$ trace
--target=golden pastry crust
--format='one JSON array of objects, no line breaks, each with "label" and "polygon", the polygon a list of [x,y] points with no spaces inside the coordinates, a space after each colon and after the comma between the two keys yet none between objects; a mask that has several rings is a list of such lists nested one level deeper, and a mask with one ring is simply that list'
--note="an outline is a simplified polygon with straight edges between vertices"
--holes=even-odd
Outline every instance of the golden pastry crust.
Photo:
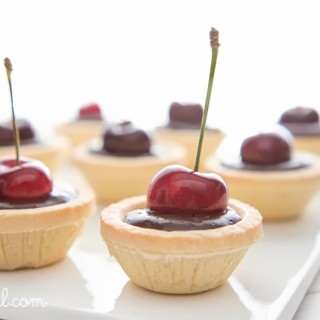
[{"label": "golden pastry crust", "polygon": [[296,150],[311,152],[316,154],[320,155],[320,136],[295,136],[295,142],[294,146]]},{"label": "golden pastry crust", "polygon": [[94,139],[89,142],[81,145],[75,150],[73,158],[75,164],[80,170],[93,188],[96,194],[98,202],[106,204],[118,201],[124,198],[146,193],[152,178],[157,172],[165,166],[174,163],[184,165],[186,161],[185,158],[185,150],[180,146],[169,144],[159,144],[155,146],[155,156],[122,157],[94,154],[89,151],[89,146],[98,143],[100,139]]},{"label": "golden pastry crust", "polygon": [[56,132],[60,134],[69,138],[73,146],[76,146],[93,138],[99,137],[102,133],[103,128],[105,123],[101,120],[78,120],[76,121],[61,125],[56,127]]},{"label": "golden pastry crust", "polygon": [[94,195],[90,188],[83,187],[77,190],[77,196],[66,203],[50,206],[32,209],[16,209],[0,210],[0,270],[13,270],[23,268],[35,268],[45,266],[57,262],[63,258],[74,241],[80,233],[89,214],[91,214],[95,208]]},{"label": "golden pastry crust", "polygon": [[247,247],[261,237],[261,217],[257,210],[235,200],[230,200],[230,206],[236,210],[241,216],[241,221],[228,227],[224,227],[208,230],[191,230],[186,232],[176,231],[165,231],[138,227],[122,222],[127,212],[140,208],[145,208],[145,196],[130,198],[111,205],[102,211],[101,216],[101,229],[102,237],[108,241],[116,243],[120,243],[124,242],[129,247],[136,248],[157,254],[179,253],[180,255],[193,253],[197,254],[201,253],[206,254],[219,251],[230,251],[237,250],[242,247]]},{"label": "golden pastry crust", "polygon": [[[173,143],[179,144],[186,148],[188,161],[186,165],[188,167],[193,167],[195,162],[198,142],[199,140],[199,130],[176,129],[162,128],[158,128],[155,132],[155,139],[160,142],[167,142],[169,141]],[[201,159],[204,159],[215,151],[218,147],[223,139],[225,135],[222,131],[214,130],[207,130],[204,136],[201,155]],[[206,168],[204,166],[204,162],[200,159],[200,171],[206,171]]]},{"label": "golden pastry crust", "polygon": [[302,215],[306,206],[320,186],[320,158],[312,153],[302,152],[296,153],[304,156],[311,162],[310,166],[298,169],[279,171],[270,171],[266,172],[262,171],[244,170],[240,170],[228,168],[222,165],[218,157],[215,153],[206,159],[206,169],[222,176],[228,186],[231,196],[245,202],[250,204],[258,209],[265,219],[272,219],[277,220],[293,218]]},{"label": "golden pastry crust", "polygon": [[140,196],[123,200],[104,209],[101,214],[101,235],[108,247],[110,254],[114,256],[133,282],[138,285],[153,291],[177,294],[189,294],[213,289],[226,281],[243,257],[250,246],[262,237],[262,218],[257,210],[245,204],[235,200],[230,200],[230,206],[236,210],[241,215],[242,220],[236,224],[211,230],[167,231],[136,227],[123,222],[126,213],[137,208],[146,208],[146,196]]},{"label": "golden pastry crust", "polygon": [[[68,139],[64,137],[60,136],[56,136],[47,143],[33,143],[22,145],[20,147],[20,154],[25,157],[36,159],[42,162],[49,168],[51,172],[55,173],[64,162],[69,148],[70,147],[70,143]],[[15,150],[14,146],[0,146],[0,156],[6,156],[11,154],[15,154]]]}]

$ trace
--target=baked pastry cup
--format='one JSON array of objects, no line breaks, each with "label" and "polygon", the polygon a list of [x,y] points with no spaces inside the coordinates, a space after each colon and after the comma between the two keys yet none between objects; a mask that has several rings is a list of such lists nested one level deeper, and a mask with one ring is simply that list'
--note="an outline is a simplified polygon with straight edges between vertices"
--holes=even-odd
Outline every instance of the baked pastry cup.
[{"label": "baked pastry cup", "polygon": [[264,171],[237,169],[230,168],[222,165],[218,155],[214,154],[206,159],[206,166],[207,170],[218,173],[225,180],[229,188],[230,196],[250,204],[258,209],[265,220],[282,220],[296,218],[303,214],[309,202],[314,197],[320,186],[320,157],[311,153],[297,151],[296,154],[309,161],[311,165],[304,167],[290,170],[274,171]]},{"label": "baked pastry cup", "polygon": [[[19,147],[21,155],[25,157],[30,158],[36,159],[42,162],[49,168],[52,173],[55,173],[64,163],[66,159],[68,151],[70,147],[70,141],[66,138],[62,136],[55,136],[54,138],[50,139],[46,142],[33,143],[23,144]],[[4,156],[10,154],[15,154],[15,148],[12,144],[12,146],[0,146],[0,156]]]},{"label": "baked pastry cup", "polygon": [[210,230],[168,231],[137,227],[124,222],[124,218],[127,213],[138,208],[146,208],[146,196],[139,196],[122,200],[103,209],[101,216],[101,235],[108,248],[110,255],[114,256],[133,283],[150,290],[158,292],[174,294],[190,294],[213,289],[225,283],[244,256],[250,246],[262,237],[262,218],[257,210],[245,204],[235,200],[230,200],[230,206],[240,214],[242,219],[237,224]]},{"label": "baked pastry cup", "polygon": [[73,146],[77,146],[80,144],[89,140],[100,136],[104,126],[103,120],[75,120],[75,121],[57,126],[55,130],[57,133],[62,135],[68,138],[71,142]]},{"label": "baked pastry cup", "polygon": [[295,138],[295,148],[296,150],[305,151],[313,153],[320,155],[320,135],[316,136],[317,135],[309,136],[300,136],[296,135]]},{"label": "baked pastry cup", "polygon": [[171,164],[185,164],[186,160],[185,152],[184,148],[178,145],[170,144],[155,144],[152,148],[154,155],[130,157],[107,155],[93,153],[89,151],[91,145],[100,145],[99,139],[94,139],[81,145],[75,150],[73,157],[73,161],[82,173],[95,192],[98,202],[102,204],[107,204],[118,201],[124,198],[134,196],[145,193],[149,186],[151,180],[158,171],[165,166]]},{"label": "baked pastry cup", "polygon": [[[161,142],[170,142],[182,145],[186,149],[187,155],[187,167],[193,167],[196,157],[197,148],[199,140],[199,130],[193,129],[173,129],[162,127],[164,128],[157,128],[154,133],[155,140]],[[202,159],[204,159],[215,151],[223,140],[225,135],[222,131],[218,130],[207,130],[204,136],[203,141],[202,150],[201,152],[202,156],[200,161],[199,170],[203,172],[206,170],[204,163]]]},{"label": "baked pastry cup", "polygon": [[[76,197],[65,203],[38,208],[24,209],[10,209],[0,210],[0,270],[12,270],[26,268],[37,268],[46,266],[57,262],[64,258],[72,244],[81,232],[87,218],[93,211],[95,207],[94,195],[91,189],[83,187],[77,190]],[[61,186],[61,188],[68,188],[68,186]]]}]

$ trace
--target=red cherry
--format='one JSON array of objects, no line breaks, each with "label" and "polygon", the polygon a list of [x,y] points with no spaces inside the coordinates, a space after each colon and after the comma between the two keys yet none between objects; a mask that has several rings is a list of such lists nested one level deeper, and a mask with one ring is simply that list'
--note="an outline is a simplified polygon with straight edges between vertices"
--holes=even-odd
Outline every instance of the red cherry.
[{"label": "red cherry", "polygon": [[[36,137],[35,131],[29,121],[28,121],[24,119],[18,119],[20,120],[16,120],[16,126],[19,132],[19,136],[21,142],[35,139]],[[8,122],[1,123],[0,126],[0,145],[2,146],[13,145],[14,143],[14,132],[12,126],[12,122],[10,121],[6,121]]]},{"label": "red cherry", "polygon": [[31,200],[41,198],[47,196],[52,190],[53,185],[50,176],[49,169],[44,164],[39,161],[25,158],[21,160],[19,165],[16,165],[16,160],[13,158],[7,158],[0,161],[0,198],[7,200]]},{"label": "red cherry", "polygon": [[274,164],[284,162],[290,160],[294,141],[293,137],[289,130],[281,126],[277,126],[267,131],[262,131],[256,134],[247,137],[243,142],[241,146],[240,153],[243,162],[254,164]]},{"label": "red cherry", "polygon": [[296,107],[286,110],[281,116],[279,122],[282,123],[315,123],[319,122],[319,115],[317,111],[315,109],[307,107]]},{"label": "red cherry", "polygon": [[150,152],[151,144],[151,140],[148,134],[144,130],[137,128],[129,121],[124,122],[115,124],[108,127],[104,133],[103,138],[103,149],[111,153],[115,154],[134,155],[138,155]]},{"label": "red cherry", "polygon": [[180,212],[194,214],[213,213],[224,212],[228,204],[229,193],[225,182],[220,176],[214,173],[200,173],[179,165],[169,165],[158,172],[154,177],[150,184],[147,196],[147,207],[152,210],[162,213]]},{"label": "red cherry", "polygon": [[190,104],[182,104],[175,102],[174,102],[170,105],[169,112],[169,116],[170,122],[174,122],[199,125],[200,126],[202,118],[203,112],[202,106],[199,104],[194,103],[194,104],[188,103]]},{"label": "red cherry", "polygon": [[79,118],[82,119],[102,119],[102,114],[100,106],[96,103],[91,103],[91,104],[81,107],[79,111]]}]

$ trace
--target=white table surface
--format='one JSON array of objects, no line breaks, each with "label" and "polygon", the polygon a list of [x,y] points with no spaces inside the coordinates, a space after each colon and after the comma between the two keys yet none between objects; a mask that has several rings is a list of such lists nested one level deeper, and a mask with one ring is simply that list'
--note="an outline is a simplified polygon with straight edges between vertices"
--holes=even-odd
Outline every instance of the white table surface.
[{"label": "white table surface", "polygon": [[320,272],[318,272],[318,273],[312,284],[308,290],[295,315],[293,319],[296,320],[310,320],[319,319],[320,315]]}]

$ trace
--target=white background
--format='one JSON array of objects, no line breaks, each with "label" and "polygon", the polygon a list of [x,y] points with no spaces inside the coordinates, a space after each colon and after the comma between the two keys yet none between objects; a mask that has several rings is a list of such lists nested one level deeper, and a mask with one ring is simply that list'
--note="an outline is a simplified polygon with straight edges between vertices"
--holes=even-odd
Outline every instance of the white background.
[{"label": "white background", "polygon": [[[237,130],[262,121],[274,122],[284,109],[299,105],[315,107],[319,110],[320,102],[320,21],[317,1],[251,0],[169,0],[154,1],[140,0],[41,0],[0,0],[0,58],[9,57],[13,65],[12,79],[16,112],[18,117],[28,117],[41,134],[47,133],[59,123],[70,121],[76,114],[80,106],[92,101],[98,102],[102,106],[105,117],[110,121],[131,120],[138,125],[151,129],[166,122],[168,106],[172,101],[204,103],[211,56],[208,34],[212,25],[220,31],[220,47],[209,116],[209,124],[220,126],[225,130]],[[9,93],[4,66],[0,71],[0,121],[8,119],[10,115]]]}]

